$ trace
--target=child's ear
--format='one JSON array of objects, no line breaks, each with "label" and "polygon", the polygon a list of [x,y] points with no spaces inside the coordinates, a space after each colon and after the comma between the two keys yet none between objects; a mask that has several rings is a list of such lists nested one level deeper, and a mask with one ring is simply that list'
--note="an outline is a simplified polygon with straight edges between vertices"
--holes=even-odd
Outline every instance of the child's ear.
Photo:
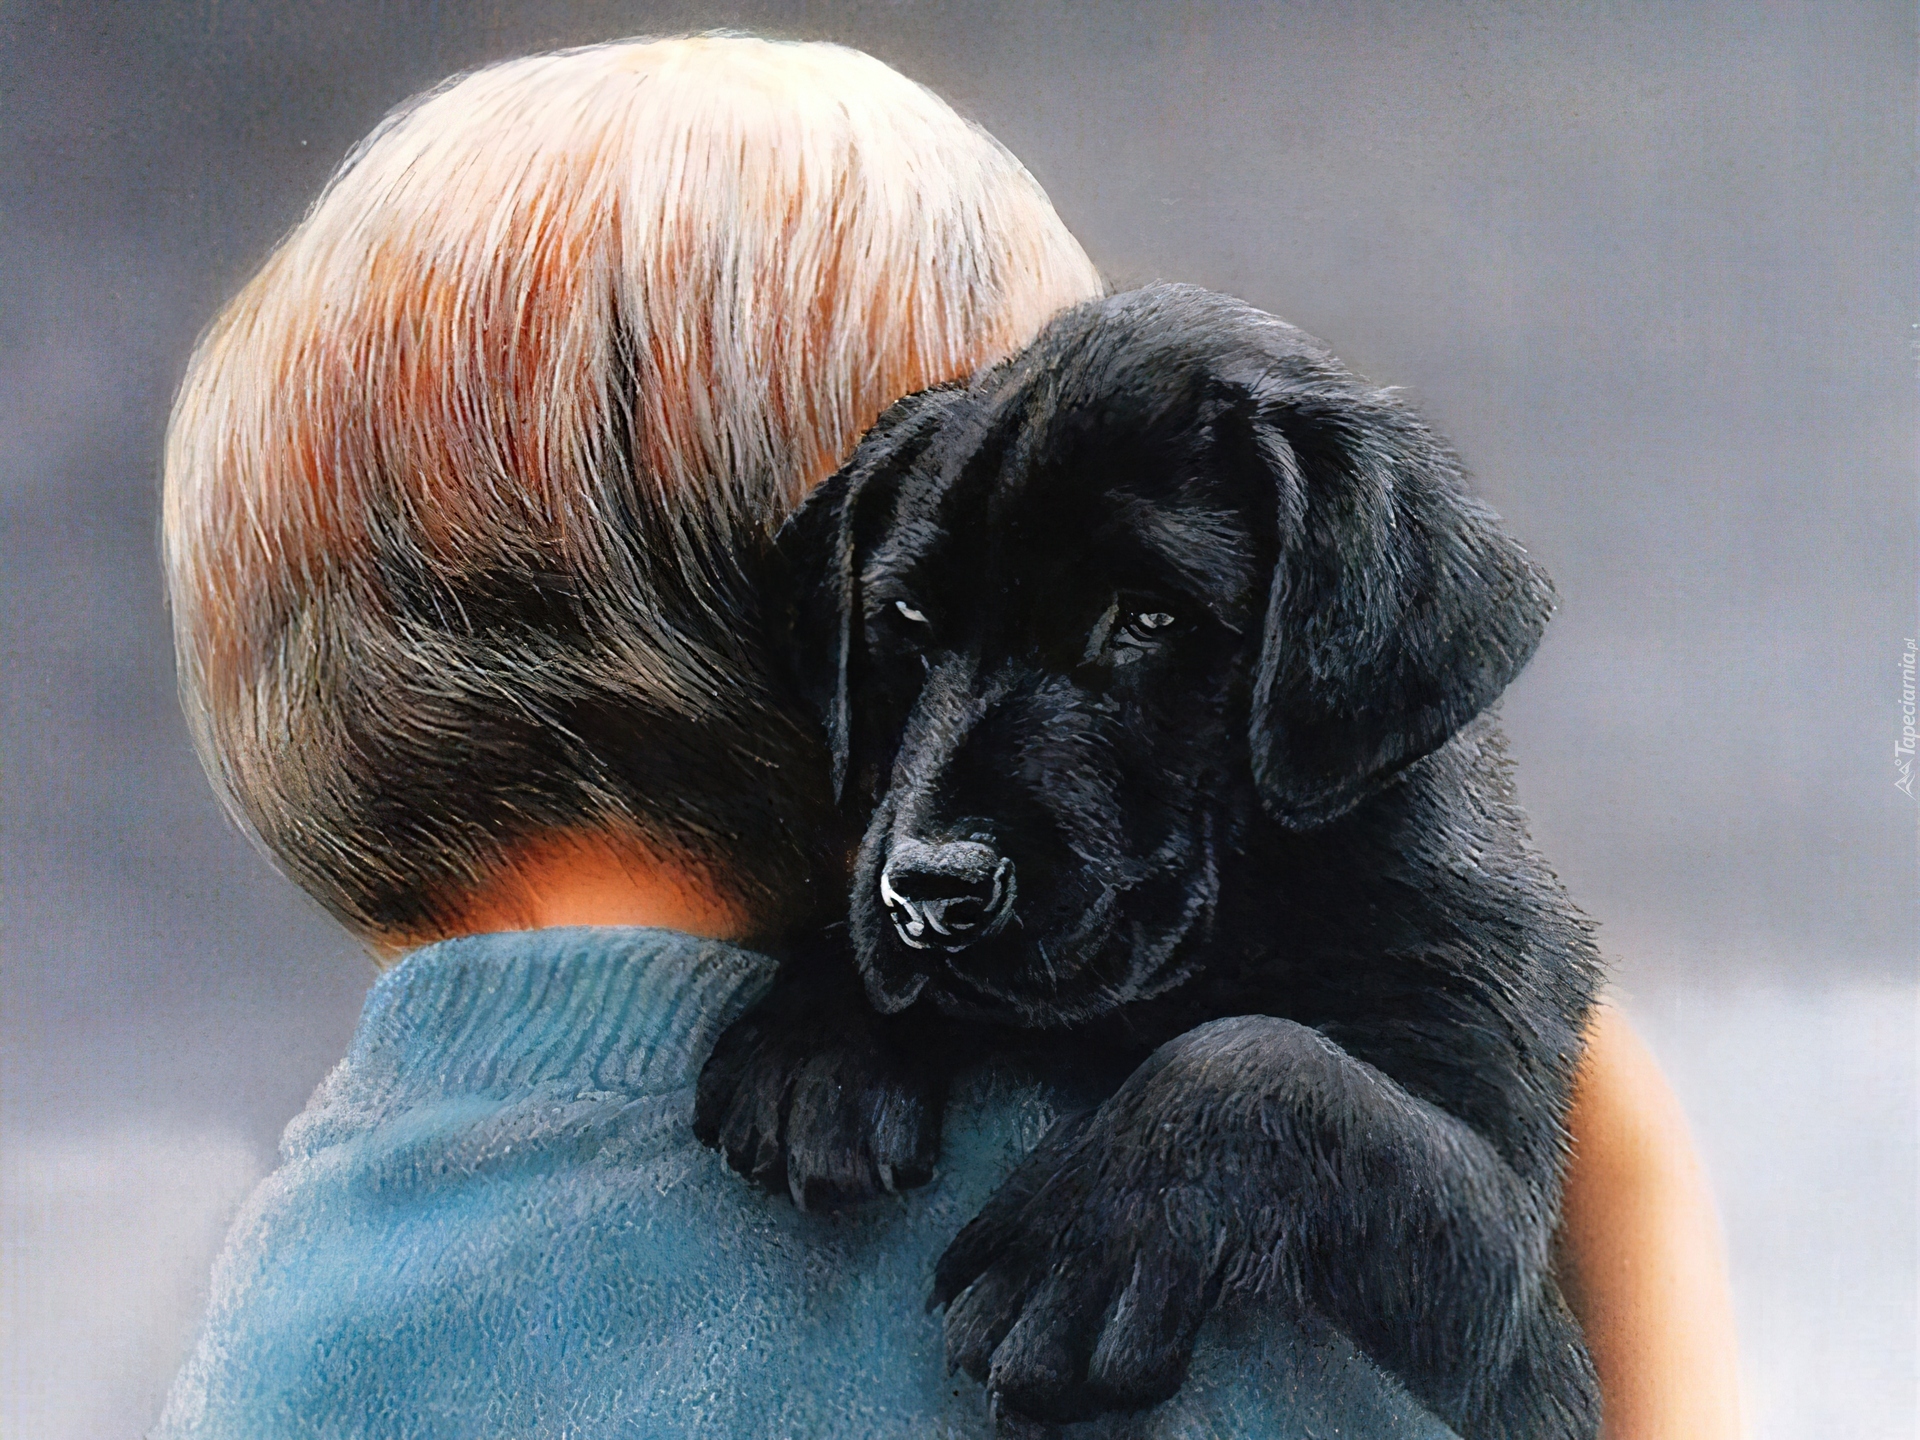
[{"label": "child's ear", "polygon": [[834,796],[839,800],[847,774],[852,726],[850,690],[860,672],[860,565],[865,553],[890,520],[901,481],[927,447],[962,393],[958,386],[941,386],[905,397],[890,407],[868,430],[845,465],[813,491],[779,531],[775,541],[775,585],[783,594],[774,611],[785,623],[775,629],[802,698],[810,705],[829,738]]},{"label": "child's ear", "polygon": [[1385,785],[1396,773],[1436,749],[1505,690],[1534,652],[1552,608],[1552,583],[1486,507],[1468,495],[1453,458],[1414,416],[1319,354],[1303,365],[1300,357],[1245,389],[1248,447],[1277,505],[1279,547],[1253,686],[1250,737],[1253,771],[1269,813],[1289,828],[1304,829],[1333,820]]}]

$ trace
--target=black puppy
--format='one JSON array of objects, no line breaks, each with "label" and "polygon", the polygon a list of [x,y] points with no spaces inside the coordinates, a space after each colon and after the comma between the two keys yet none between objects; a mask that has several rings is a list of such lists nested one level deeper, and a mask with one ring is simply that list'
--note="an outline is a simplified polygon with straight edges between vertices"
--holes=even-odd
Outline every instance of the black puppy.
[{"label": "black puppy", "polygon": [[1489,706],[1532,654],[1550,610],[1549,581],[1464,488],[1454,461],[1416,419],[1293,328],[1225,296],[1159,286],[1067,311],[1024,354],[972,381],[900,401],[784,530],[802,675],[829,731],[837,783],[865,825],[854,868],[849,931],[796,951],[772,999],[725,1036],[701,1079],[696,1126],[743,1172],[823,1208],[927,1179],[935,1159],[944,1076],[965,1058],[1021,1040],[1132,1070],[1098,1109],[1062,1122],[952,1244],[937,1269],[949,1354],[1014,1414],[1055,1421],[1152,1403],[1179,1388],[1199,1324],[1220,1301],[1279,1291],[1321,1311],[1468,1439],[1592,1436],[1599,1409],[1592,1367],[1548,1267],[1565,1154],[1564,1114],[1599,971],[1587,928],[1528,841]]}]

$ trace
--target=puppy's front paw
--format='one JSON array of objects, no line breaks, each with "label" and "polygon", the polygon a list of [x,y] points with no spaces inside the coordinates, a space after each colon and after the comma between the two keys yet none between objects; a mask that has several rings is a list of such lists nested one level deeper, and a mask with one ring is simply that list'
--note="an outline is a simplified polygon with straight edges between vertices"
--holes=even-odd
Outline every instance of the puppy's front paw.
[{"label": "puppy's front paw", "polygon": [[1215,1303],[1235,1241],[1230,1221],[1204,1189],[1128,1173],[1095,1115],[1062,1121],[946,1250],[938,1265],[932,1303],[948,1305],[945,1332],[948,1364],[986,1383],[996,1414],[1057,1424],[1150,1405],[1174,1395],[1184,1379],[1199,1326]]},{"label": "puppy's front paw", "polygon": [[862,1023],[838,1024],[821,1015],[776,1008],[747,1016],[724,1034],[697,1081],[694,1128],[701,1141],[721,1150],[732,1168],[776,1193],[786,1192],[802,1210],[835,1210],[890,1192],[924,1184],[931,1176],[937,1152],[941,1106],[937,1086],[927,1071],[885,1045]]}]

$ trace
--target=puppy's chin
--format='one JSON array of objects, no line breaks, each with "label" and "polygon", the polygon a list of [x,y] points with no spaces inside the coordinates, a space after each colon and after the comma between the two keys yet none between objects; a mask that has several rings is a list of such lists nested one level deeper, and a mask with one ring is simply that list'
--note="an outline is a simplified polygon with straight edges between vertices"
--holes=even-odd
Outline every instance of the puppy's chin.
[{"label": "puppy's chin", "polygon": [[869,1001],[878,1013],[893,1014],[905,1010],[915,1003],[927,989],[930,977],[925,971],[907,965],[871,966],[862,964],[862,977]]}]

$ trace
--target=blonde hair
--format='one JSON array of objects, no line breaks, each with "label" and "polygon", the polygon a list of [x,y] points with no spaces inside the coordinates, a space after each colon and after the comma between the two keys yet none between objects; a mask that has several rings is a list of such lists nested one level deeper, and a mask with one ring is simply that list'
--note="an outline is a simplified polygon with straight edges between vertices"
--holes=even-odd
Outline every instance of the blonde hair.
[{"label": "blonde hair", "polygon": [[1098,275],[1030,175],[987,134],[878,60],[841,47],[707,36],[613,44],[517,60],[458,78],[395,112],[350,155],[311,211],[215,322],[191,358],[166,439],[165,546],[183,702],[200,756],[230,812],[297,882],[361,935],[407,935],[441,923],[529,837],[554,830],[627,837],[702,865],[743,900],[765,906],[803,875],[818,763],[808,728],[787,712],[753,632],[751,561],[778,522],[892,399],[1018,349],[1055,310],[1100,292]]}]

